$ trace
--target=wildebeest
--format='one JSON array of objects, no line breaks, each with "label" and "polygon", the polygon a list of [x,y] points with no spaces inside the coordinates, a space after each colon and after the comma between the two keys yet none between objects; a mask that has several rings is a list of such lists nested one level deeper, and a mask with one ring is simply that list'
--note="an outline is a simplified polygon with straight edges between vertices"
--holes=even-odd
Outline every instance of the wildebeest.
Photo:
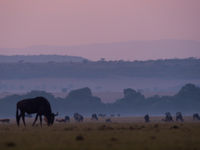
[{"label": "wildebeest", "polygon": [[105,122],[110,123],[112,122],[110,118],[109,118],[105,120]]},{"label": "wildebeest", "polygon": [[92,114],[92,116],[91,120],[98,120],[97,114]]},{"label": "wildebeest", "polygon": [[10,121],[10,119],[6,119],[8,118],[4,119],[0,119],[0,122],[5,123],[9,123]]},{"label": "wildebeest", "polygon": [[65,119],[56,119],[57,122],[65,122]]},{"label": "wildebeest", "polygon": [[70,117],[69,116],[65,116],[65,118],[63,119],[56,119],[57,122],[65,122],[65,123],[70,121]]},{"label": "wildebeest", "polygon": [[112,114],[109,116],[114,117],[115,117],[115,114]]},{"label": "wildebeest", "polygon": [[147,113],[144,117],[144,119],[146,123],[150,122],[150,118],[148,114]]},{"label": "wildebeest", "polygon": [[84,118],[81,114],[78,113],[74,113],[74,119],[78,122],[83,122]]},{"label": "wildebeest", "polygon": [[173,121],[173,118],[170,112],[166,112],[165,115],[165,119],[161,119],[164,121],[169,122]]},{"label": "wildebeest", "polygon": [[99,117],[106,117],[106,114],[100,114],[102,113],[98,114]]},{"label": "wildebeest", "polygon": [[70,122],[70,117],[69,116],[65,116],[65,122]]},{"label": "wildebeest", "polygon": [[181,112],[177,112],[176,115],[176,121],[180,121],[183,122],[184,120]]},{"label": "wildebeest", "polygon": [[200,120],[200,117],[198,113],[194,113],[193,116],[193,120]]},{"label": "wildebeest", "polygon": [[[34,98],[26,99],[22,100],[17,103],[16,118],[17,124],[19,127],[20,121],[21,116],[24,124],[24,126],[26,126],[25,121],[25,113],[29,114],[33,114],[36,113],[36,116],[34,121],[32,125],[34,126],[38,118],[39,115],[40,119],[40,124],[42,128],[42,116],[44,116],[47,120],[48,127],[54,123],[54,119],[56,115],[53,113],[52,112],[50,104],[46,98],[42,97],[36,97]],[[20,115],[19,113],[20,110]]]}]

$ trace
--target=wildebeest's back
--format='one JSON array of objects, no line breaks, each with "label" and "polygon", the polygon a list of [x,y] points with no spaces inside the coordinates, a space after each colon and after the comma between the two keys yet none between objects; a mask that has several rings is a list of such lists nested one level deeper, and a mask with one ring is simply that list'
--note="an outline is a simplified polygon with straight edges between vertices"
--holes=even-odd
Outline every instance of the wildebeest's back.
[{"label": "wildebeest's back", "polygon": [[25,99],[18,102],[17,104],[17,108],[24,112],[31,114],[33,113],[37,113],[39,112],[47,114],[51,113],[51,108],[49,102],[43,97],[37,97],[35,98]]}]

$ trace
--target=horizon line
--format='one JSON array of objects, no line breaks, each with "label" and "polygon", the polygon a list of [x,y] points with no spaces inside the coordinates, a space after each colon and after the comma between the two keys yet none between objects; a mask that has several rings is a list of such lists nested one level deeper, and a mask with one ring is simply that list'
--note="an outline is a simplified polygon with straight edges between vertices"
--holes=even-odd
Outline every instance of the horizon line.
[{"label": "horizon line", "polygon": [[105,42],[101,42],[89,43],[75,44],[59,45],[43,44],[38,44],[20,47],[0,47],[0,49],[21,49],[30,48],[38,46],[39,48],[39,46],[43,47],[41,46],[57,47],[72,47],[87,46],[97,45],[108,44],[124,43],[137,42],[145,42],[160,41],[187,41],[200,42],[200,40],[183,39],[175,39],[171,38],[167,38],[165,39],[161,39],[145,40],[147,39],[143,40],[129,40],[121,41]]}]

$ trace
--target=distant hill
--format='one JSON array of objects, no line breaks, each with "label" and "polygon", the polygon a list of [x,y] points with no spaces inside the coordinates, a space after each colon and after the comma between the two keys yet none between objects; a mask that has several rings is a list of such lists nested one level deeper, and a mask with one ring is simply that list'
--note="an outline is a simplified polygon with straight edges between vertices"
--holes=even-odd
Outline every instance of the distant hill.
[{"label": "distant hill", "polygon": [[47,54],[54,55],[52,54],[62,55],[81,56],[88,59],[93,60],[98,60],[102,58],[106,58],[106,60],[129,60],[131,61],[136,60],[165,59],[174,58],[178,58],[195,57],[200,58],[200,41],[185,40],[163,39],[165,40],[137,41],[118,42],[108,43],[90,44],[74,46],[52,46],[44,45],[34,46],[23,48],[0,48],[0,54],[7,54],[11,55],[16,54],[21,54],[30,55],[43,54],[43,55]]},{"label": "distant hill", "polygon": [[200,41],[184,40],[175,40],[171,39],[167,40],[168,39],[164,40],[139,41],[117,42],[109,43],[92,44],[88,45],[72,46],[71,47],[63,48],[64,49],[59,52],[63,52],[66,48],[69,53],[70,54],[74,54],[78,52],[78,51],[81,52],[81,56],[91,59],[99,60],[100,58],[104,58],[107,60],[132,60],[130,61],[137,60],[148,60],[178,58],[195,57],[200,58]]},{"label": "distant hill", "polygon": [[37,63],[58,62],[78,62],[87,61],[87,59],[81,57],[75,56],[70,56],[54,55],[14,55],[12,56],[0,55],[0,63],[16,63],[20,62],[23,63],[21,62]]}]

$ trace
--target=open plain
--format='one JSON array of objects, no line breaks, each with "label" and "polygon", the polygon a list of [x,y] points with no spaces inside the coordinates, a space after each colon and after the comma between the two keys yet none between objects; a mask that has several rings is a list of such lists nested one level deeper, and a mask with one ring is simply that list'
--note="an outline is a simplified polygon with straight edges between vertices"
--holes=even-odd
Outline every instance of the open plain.
[{"label": "open plain", "polygon": [[160,117],[154,117],[150,123],[144,123],[142,117],[118,117],[111,119],[114,121],[111,123],[105,123],[102,118],[100,121],[92,121],[89,119],[82,123],[77,123],[73,121],[70,123],[56,123],[52,126],[48,127],[44,124],[42,128],[38,124],[34,127],[31,126],[30,120],[28,121],[26,128],[21,124],[21,126],[17,127],[13,119],[9,124],[5,123],[0,125],[0,149],[2,150],[6,149],[19,150],[43,150],[47,149],[54,150],[131,150],[135,149],[140,150],[154,150],[158,149],[167,150],[196,150],[200,149],[200,122],[196,121],[192,121],[191,117],[186,117],[186,121],[184,123],[176,122],[167,123],[160,121]]}]

